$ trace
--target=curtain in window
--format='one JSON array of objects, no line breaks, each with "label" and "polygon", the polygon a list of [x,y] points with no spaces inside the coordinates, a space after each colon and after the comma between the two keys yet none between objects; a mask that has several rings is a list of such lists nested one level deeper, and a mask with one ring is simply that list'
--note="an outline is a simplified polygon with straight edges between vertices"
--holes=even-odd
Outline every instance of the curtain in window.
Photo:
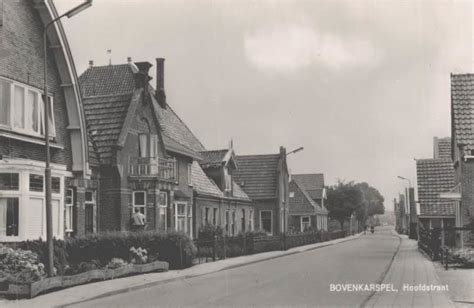
[{"label": "curtain in window", "polygon": [[140,134],[142,135],[139,135],[139,156],[142,157],[148,157],[147,145],[148,141],[148,135],[144,134]]},{"label": "curtain in window", "polygon": [[7,199],[5,198],[0,198],[0,236],[6,236],[7,226]]},{"label": "curtain in window", "polygon": [[14,105],[13,124],[15,128],[19,128],[23,129],[24,127],[24,107],[25,109],[24,102],[25,98],[24,95],[24,90],[22,87],[16,86],[14,88]]},{"label": "curtain in window", "polygon": [[0,110],[3,112],[0,112],[0,125],[9,125],[10,111],[10,83],[7,82],[3,80],[0,80]]}]

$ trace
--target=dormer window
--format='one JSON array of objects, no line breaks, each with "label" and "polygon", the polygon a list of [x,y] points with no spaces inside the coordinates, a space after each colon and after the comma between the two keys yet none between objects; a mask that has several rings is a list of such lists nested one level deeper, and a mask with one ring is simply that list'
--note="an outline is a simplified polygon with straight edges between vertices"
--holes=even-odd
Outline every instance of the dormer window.
[{"label": "dormer window", "polygon": [[230,192],[232,188],[232,183],[231,176],[228,171],[228,168],[226,167],[224,167],[224,173],[225,191],[226,191]]},{"label": "dormer window", "polygon": [[[0,127],[9,130],[20,133],[34,136],[43,137],[45,133],[44,122],[44,107],[41,91],[32,87],[8,80],[0,78]],[[48,96],[49,112],[49,133],[50,137],[55,137],[54,105],[52,96]]]}]

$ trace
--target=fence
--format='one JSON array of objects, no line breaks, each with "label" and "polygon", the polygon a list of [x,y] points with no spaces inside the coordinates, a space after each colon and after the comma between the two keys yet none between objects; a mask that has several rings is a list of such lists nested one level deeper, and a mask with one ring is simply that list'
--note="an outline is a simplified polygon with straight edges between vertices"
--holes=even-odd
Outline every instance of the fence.
[{"label": "fence", "polygon": [[419,237],[418,244],[419,248],[425,252],[433,261],[438,260],[440,256],[441,238],[441,229],[433,229],[427,230],[420,227],[419,233]]},{"label": "fence", "polygon": [[345,237],[346,231],[337,231],[335,232],[309,232],[293,234],[283,234],[276,236],[256,236],[252,233],[239,235],[234,237],[220,236],[213,239],[201,239],[193,240],[197,249],[197,259],[199,263],[213,261],[226,258],[259,253],[264,252],[280,250],[286,250],[291,248]]}]

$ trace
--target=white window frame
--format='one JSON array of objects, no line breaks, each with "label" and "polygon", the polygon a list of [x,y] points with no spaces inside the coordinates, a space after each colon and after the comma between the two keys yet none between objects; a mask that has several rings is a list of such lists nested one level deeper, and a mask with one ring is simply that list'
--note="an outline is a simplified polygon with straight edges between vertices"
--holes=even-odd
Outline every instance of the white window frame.
[{"label": "white window frame", "polygon": [[[0,160],[0,173],[17,173],[19,176],[19,190],[0,190],[0,196],[3,198],[19,198],[19,219],[18,236],[0,236],[0,242],[17,242],[27,240],[35,240],[39,238],[45,239],[46,231],[46,224],[44,192],[35,192],[29,190],[29,174],[44,175],[44,162],[39,162],[32,160],[24,160],[12,158],[6,163]],[[52,194],[53,210],[53,235],[59,239],[63,239],[64,235],[64,194]],[[60,178],[61,193],[64,191],[64,181],[65,177],[72,177],[72,173],[68,172],[65,165],[57,164],[52,164],[52,176]],[[27,211],[32,199],[38,199],[42,200],[42,213],[38,216],[31,216],[31,211]],[[42,230],[32,233],[30,227],[32,222],[42,224]]]},{"label": "white window frame", "polygon": [[309,227],[311,227],[311,217],[309,216],[301,216],[300,219],[300,228],[301,230],[299,231],[304,232],[305,228],[304,229],[304,224],[303,219],[305,218],[309,219],[308,220]]},{"label": "white window frame", "polygon": [[[137,190],[132,192],[132,205],[133,209],[132,213],[134,213],[136,208],[143,208],[143,214],[146,216],[147,195],[146,191],[141,190]],[[143,193],[144,195],[144,204],[142,205],[137,205],[136,203],[136,199],[135,194],[138,193]]]},{"label": "white window frame", "polygon": [[189,186],[193,186],[192,179],[192,163],[188,163],[187,168],[187,182]]},{"label": "white window frame", "polygon": [[[17,199],[18,207],[18,218],[17,235],[5,235],[0,237],[11,241],[15,240],[19,238],[20,238],[21,231],[20,227],[22,227],[21,214],[21,200],[20,196],[12,196],[8,195],[6,196],[0,195],[1,200],[2,199]],[[7,227],[6,223],[7,221],[7,217],[5,216],[6,219],[5,224],[5,232],[7,231]],[[8,202],[7,204],[6,203],[8,209]],[[4,210],[7,211],[7,209]]]},{"label": "white window frame", "polygon": [[[65,213],[68,211],[70,211],[70,217],[69,215],[70,220],[69,223],[66,219],[67,215],[65,214],[65,232],[73,232],[74,230],[73,224],[74,218],[74,189],[70,188],[66,188],[66,194],[64,204],[64,209]],[[71,192],[70,199],[70,203],[67,202],[67,193]],[[71,228],[68,228],[68,224],[70,224],[69,227]]]},{"label": "white window frame", "polygon": [[[174,211],[175,227],[175,231],[179,231],[178,228],[178,218],[185,218],[185,228],[184,232],[189,235],[191,239],[193,238],[192,215],[192,205],[187,202],[177,201],[175,201],[174,206],[175,206]],[[183,214],[178,214],[178,205],[184,205],[185,212],[183,216]],[[191,223],[190,230],[188,230],[188,219],[191,219]]]},{"label": "white window frame", "polygon": [[[260,224],[260,228],[261,230],[266,232],[270,235],[273,235],[273,210],[260,210],[259,214]],[[271,232],[269,233],[263,229],[262,217],[262,213],[264,212],[270,212],[271,224]]]},{"label": "white window frame", "polygon": [[[165,213],[164,217],[165,223],[164,222],[165,228],[165,232],[168,228],[168,222],[167,224],[168,218],[167,210],[168,204],[168,195],[167,193],[162,191],[162,192],[159,193],[159,211],[162,211],[160,210],[164,209],[164,213]],[[162,204],[160,200],[162,195],[164,195],[166,200],[165,204]],[[161,215],[160,213],[158,214]]]},{"label": "white window frame", "polygon": [[[37,137],[45,137],[44,130],[44,104],[42,97],[44,92],[38,89],[22,83],[4,78],[0,78],[3,81],[9,83],[10,87],[9,118],[9,124],[0,124],[0,128],[6,129],[10,131]],[[15,127],[14,124],[15,102],[15,86],[23,89],[24,104],[23,113],[24,128]],[[27,103],[28,99],[28,91],[35,93],[37,97],[37,113],[36,115],[38,123],[38,131],[31,130],[31,120],[26,116],[31,113],[30,107]],[[52,95],[48,93],[48,101],[50,105],[51,117],[52,122],[49,128],[49,137],[52,138],[56,137],[56,133],[54,109],[54,99]]]},{"label": "white window frame", "polygon": [[249,228],[250,230],[248,231],[254,231],[254,223],[253,210],[249,210]]}]

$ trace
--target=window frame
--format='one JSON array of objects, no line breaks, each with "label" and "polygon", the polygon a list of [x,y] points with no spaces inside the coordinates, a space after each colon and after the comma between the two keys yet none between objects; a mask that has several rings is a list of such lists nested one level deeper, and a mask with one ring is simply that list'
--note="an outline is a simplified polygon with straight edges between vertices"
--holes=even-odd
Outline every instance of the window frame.
[{"label": "window frame", "polygon": [[[260,225],[260,229],[270,235],[273,235],[274,230],[273,229],[273,210],[261,210],[259,211]],[[262,213],[264,213],[265,212],[269,212],[270,214],[270,228],[271,232],[269,233],[265,230],[263,228]]]},{"label": "window frame", "polygon": [[[179,201],[175,201],[174,204],[174,213],[175,227],[175,231],[182,231],[190,236],[191,240],[193,237],[193,229],[192,222],[193,216],[192,209],[192,205],[187,202]],[[178,218],[184,218],[185,222],[184,227],[185,225],[185,230],[178,230]],[[180,205],[184,205],[184,215],[182,214],[178,214],[178,206]],[[188,224],[189,220],[191,221],[190,228],[188,231]]]},{"label": "window frame", "polygon": [[[74,230],[74,189],[72,188],[67,188],[65,192],[64,205],[64,213],[65,211],[64,218],[65,222],[64,223],[64,228],[65,232],[70,232],[71,234]],[[66,212],[70,210],[69,223],[67,221],[67,217]],[[70,203],[68,203],[68,192],[71,192],[70,199]],[[69,226],[67,225],[70,224]]]},{"label": "window frame", "polygon": [[[20,238],[21,232],[21,225],[22,221],[21,210],[21,196],[7,196],[9,195],[3,196],[3,194],[0,198],[1,199],[6,199],[6,206],[5,213],[6,211],[5,222],[5,235],[0,235],[1,240],[2,239],[6,239],[10,241],[12,240],[15,241]],[[7,235],[8,231],[8,200],[10,199],[14,199],[16,200],[17,210],[17,215],[16,213],[17,218],[16,233],[15,235]]]},{"label": "window frame", "polygon": [[19,172],[3,172],[3,170],[0,174],[8,174],[11,176],[12,174],[16,174],[17,178],[17,187],[13,189],[12,190],[11,186],[7,189],[0,189],[1,192],[10,192],[8,191],[15,192],[19,192],[21,187],[21,173]]},{"label": "window frame", "polygon": [[[140,208],[139,209],[143,208],[143,213],[146,217],[146,212],[147,196],[147,192],[143,190],[137,190],[132,192],[132,214],[134,213],[136,208]],[[144,199],[144,204],[142,205],[137,205],[136,202],[136,196],[134,196],[138,193],[143,193],[144,196],[143,201]]]},{"label": "window frame", "polygon": [[[45,131],[44,113],[43,91],[29,85],[2,77],[0,77],[0,80],[8,84],[9,84],[9,94],[8,111],[9,113],[7,117],[9,123],[5,124],[0,123],[0,128],[13,132],[36,137],[45,138],[44,129]],[[23,128],[16,127],[14,122],[15,116],[15,102],[16,96],[15,91],[15,87],[22,88],[23,98],[23,108],[22,112],[23,120]],[[54,96],[50,93],[48,93],[48,102],[51,115],[51,122],[49,132],[49,138],[53,140],[56,136],[56,124],[54,110]],[[31,115],[31,106],[28,102],[29,92],[33,92],[36,96],[37,112],[36,110],[37,132],[30,127],[32,122],[28,115]]]},{"label": "window frame", "polygon": [[[304,232],[305,228],[304,226],[306,226],[303,224],[308,224],[309,229],[311,226],[311,217],[309,216],[301,216],[300,219],[300,231],[303,232]],[[309,220],[306,222],[302,221],[306,218]]]}]

